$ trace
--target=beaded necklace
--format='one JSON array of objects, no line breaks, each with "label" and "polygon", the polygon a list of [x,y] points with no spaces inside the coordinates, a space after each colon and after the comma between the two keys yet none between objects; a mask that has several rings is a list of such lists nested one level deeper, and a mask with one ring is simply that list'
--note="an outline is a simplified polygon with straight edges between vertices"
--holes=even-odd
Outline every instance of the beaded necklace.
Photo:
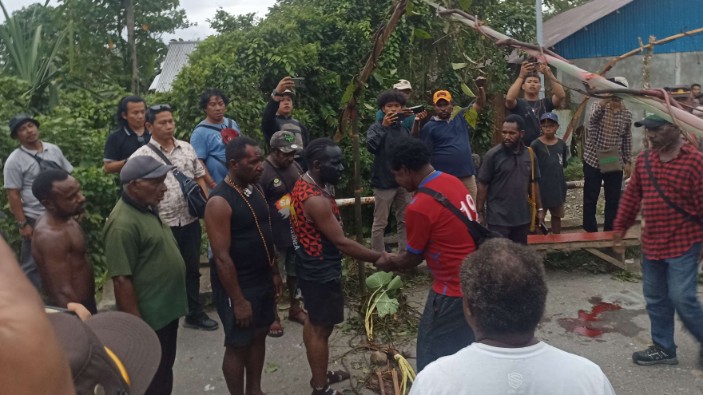
[{"label": "beaded necklace", "polygon": [[[242,192],[238,186],[236,186],[230,177],[226,175],[225,180],[226,184],[233,188],[242,198],[250,210],[253,216],[255,224],[257,228],[260,237],[265,249],[269,264],[272,268],[275,263],[272,259],[270,253],[268,244],[259,225],[259,222],[256,214],[252,206],[248,201],[248,197],[251,193],[245,196],[245,193]],[[263,193],[258,186],[252,184],[253,189],[257,190],[263,199],[266,200]],[[268,218],[269,228],[272,234],[272,229],[271,216],[269,212]]]}]

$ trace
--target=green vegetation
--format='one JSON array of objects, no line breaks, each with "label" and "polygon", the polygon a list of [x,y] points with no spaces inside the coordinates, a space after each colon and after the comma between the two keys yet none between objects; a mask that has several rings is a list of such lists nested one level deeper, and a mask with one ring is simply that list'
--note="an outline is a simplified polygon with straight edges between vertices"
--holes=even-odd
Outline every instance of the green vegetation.
[{"label": "green vegetation", "polygon": [[[8,15],[0,28],[0,128],[0,151],[6,157],[18,144],[9,138],[7,120],[21,112],[37,115],[43,139],[59,145],[76,168],[75,173],[89,202],[83,224],[98,278],[103,277],[102,226],[116,199],[115,179],[101,172],[103,145],[109,130],[114,127],[114,109],[119,98],[130,90],[143,94],[157,73],[167,47],[161,36],[190,25],[177,0],[135,0],[129,1],[59,0],[56,6],[36,3]],[[249,135],[260,138],[260,117],[268,95],[283,75],[305,76],[307,87],[297,92],[295,116],[309,127],[313,137],[334,136],[338,126],[340,104],[345,102],[345,90],[366,61],[376,29],[385,23],[394,1],[279,0],[264,20],[250,15],[233,16],[219,9],[209,21],[218,34],[201,41],[169,94],[145,95],[148,102],[169,102],[174,105],[179,138],[189,139],[190,130],[203,115],[197,107],[199,93],[210,86],[223,89],[232,99],[229,112]],[[431,93],[438,88],[450,89],[458,105],[468,105],[473,99],[466,94],[477,89],[472,82],[478,75],[489,78],[488,97],[500,97],[511,83],[512,73],[504,59],[509,49],[499,48],[476,33],[438,17],[423,0],[410,0],[365,89],[359,110],[361,138],[373,119],[376,95],[401,78],[411,80],[415,91],[412,104],[430,103]],[[445,0],[444,6],[462,8],[486,20],[491,26],[523,41],[534,41],[534,2],[530,0]],[[476,152],[482,153],[491,146],[493,111],[489,108],[482,116],[472,142]],[[359,165],[365,195],[369,193],[371,155],[363,148]],[[340,197],[353,196],[349,179],[353,169],[350,149],[345,149],[348,173],[337,190]],[[18,234],[11,216],[0,221],[0,229],[17,249]],[[544,2],[549,13],[576,5],[580,0],[548,0]],[[10,214],[5,193],[1,193],[0,202],[6,214]],[[137,54],[136,81],[132,78],[132,54]],[[344,148],[351,146],[351,136],[342,136],[340,143]],[[347,229],[354,225],[351,217],[346,217]],[[130,49],[130,37],[134,38],[135,51]],[[370,218],[370,211],[364,210],[365,218]]]}]

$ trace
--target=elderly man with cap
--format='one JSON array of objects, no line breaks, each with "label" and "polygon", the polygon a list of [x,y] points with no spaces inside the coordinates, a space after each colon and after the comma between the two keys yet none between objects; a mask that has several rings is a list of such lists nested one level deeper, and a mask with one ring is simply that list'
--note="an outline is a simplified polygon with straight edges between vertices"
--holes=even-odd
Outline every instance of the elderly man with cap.
[{"label": "elderly man with cap", "polygon": [[[643,291],[651,324],[652,345],[646,350],[635,352],[632,357],[635,363],[641,365],[666,364],[678,364],[677,352],[674,340],[674,312],[678,314],[687,330],[703,345],[703,309],[697,295],[699,258],[703,239],[703,155],[695,147],[684,140],[678,127],[659,116],[653,115],[635,123],[636,127],[644,127],[652,149],[641,152],[636,160],[630,181],[624,194],[614,224],[614,248],[623,252],[622,237],[633,224],[641,210],[644,226],[642,232],[642,259]],[[703,348],[698,359],[699,368],[703,368]]]},{"label": "elderly man with cap", "polygon": [[31,240],[35,221],[46,210],[32,192],[32,184],[42,170],[51,168],[62,169],[69,173],[73,171],[73,167],[64,156],[60,148],[53,144],[40,140],[39,123],[36,119],[24,114],[19,114],[9,121],[10,135],[13,139],[19,140],[20,146],[12,152],[6,160],[3,172],[4,176],[4,187],[7,193],[10,209],[16,221],[19,232],[22,238],[21,261],[21,268],[36,288],[41,290],[41,282],[39,273],[31,252]]},{"label": "elderly man with cap", "polygon": [[168,166],[149,156],[136,156],[129,159],[120,172],[123,193],[107,220],[104,231],[105,247],[108,275],[113,281],[118,309],[142,318],[156,333],[161,344],[162,354],[158,370],[148,390],[147,394],[171,394],[173,382],[172,370],[176,355],[178,320],[187,313],[185,281],[185,265],[170,227],[159,218],[158,207],[166,192],[165,178],[174,166]]},{"label": "elderly man with cap", "polygon": [[[290,305],[288,312],[288,320],[304,324],[307,316],[296,296],[297,292],[295,249],[293,248],[292,233],[290,220],[291,204],[291,192],[296,182],[303,173],[302,169],[294,159],[295,155],[300,151],[300,147],[296,144],[295,137],[290,131],[278,131],[272,137],[270,141],[271,152],[263,163],[263,170],[258,182],[263,191],[271,212],[273,237],[279,269],[280,273],[285,273]],[[269,331],[269,336],[278,337],[284,333],[276,310],[276,318]]]},{"label": "elderly man with cap", "polygon": [[[597,232],[596,208],[602,184],[604,190],[605,202],[603,231],[611,231],[618,208],[622,186],[623,174],[629,173],[632,144],[632,135],[631,130],[632,114],[619,97],[613,96],[596,103],[592,106],[585,141],[583,156],[584,187],[583,196],[583,229],[588,232]],[[610,81],[627,88],[628,82],[622,77],[615,77]]]},{"label": "elderly man with cap", "polygon": [[476,127],[479,113],[486,103],[485,86],[487,79],[480,77],[475,80],[479,90],[478,98],[468,107],[460,109],[456,115],[452,117],[454,110],[451,92],[444,90],[437,90],[433,96],[434,111],[435,115],[422,127],[419,136],[430,148],[432,165],[436,170],[450,174],[460,179],[469,191],[474,201],[477,195],[476,172],[472,156],[471,137]]},{"label": "elderly man with cap", "polygon": [[[272,93],[262,115],[262,133],[267,144],[269,144],[275,132],[283,130],[291,132],[295,137],[295,144],[300,147],[300,154],[309,141],[309,133],[306,127],[299,121],[292,117],[294,92],[293,90],[296,86],[296,81],[288,75],[280,80],[278,84]],[[297,153],[296,160],[301,167],[305,168],[304,162],[301,156]]]}]

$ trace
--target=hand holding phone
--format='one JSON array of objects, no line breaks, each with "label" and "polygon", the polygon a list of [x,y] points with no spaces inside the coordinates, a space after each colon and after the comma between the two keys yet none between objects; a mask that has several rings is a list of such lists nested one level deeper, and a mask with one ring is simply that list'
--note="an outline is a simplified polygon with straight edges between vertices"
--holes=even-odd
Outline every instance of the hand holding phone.
[{"label": "hand holding phone", "polygon": [[305,82],[305,78],[303,77],[292,77],[291,80],[293,80],[295,88],[304,88],[306,87]]}]

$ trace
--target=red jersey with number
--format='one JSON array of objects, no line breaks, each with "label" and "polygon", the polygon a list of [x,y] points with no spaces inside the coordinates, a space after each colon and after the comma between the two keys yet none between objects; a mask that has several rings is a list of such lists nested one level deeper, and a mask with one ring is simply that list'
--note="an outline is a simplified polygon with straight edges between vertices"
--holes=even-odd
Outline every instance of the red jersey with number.
[{"label": "red jersey with number", "polygon": [[[406,213],[407,243],[407,251],[414,254],[423,255],[433,276],[433,289],[437,294],[456,297],[462,296],[459,274],[461,265],[467,255],[475,251],[476,247],[466,225],[450,211],[431,196],[424,193],[416,193],[407,208]],[[436,170],[426,178],[419,186],[429,188],[441,193],[456,207],[460,209],[471,220],[477,220],[476,206],[464,184],[456,177]]]}]

